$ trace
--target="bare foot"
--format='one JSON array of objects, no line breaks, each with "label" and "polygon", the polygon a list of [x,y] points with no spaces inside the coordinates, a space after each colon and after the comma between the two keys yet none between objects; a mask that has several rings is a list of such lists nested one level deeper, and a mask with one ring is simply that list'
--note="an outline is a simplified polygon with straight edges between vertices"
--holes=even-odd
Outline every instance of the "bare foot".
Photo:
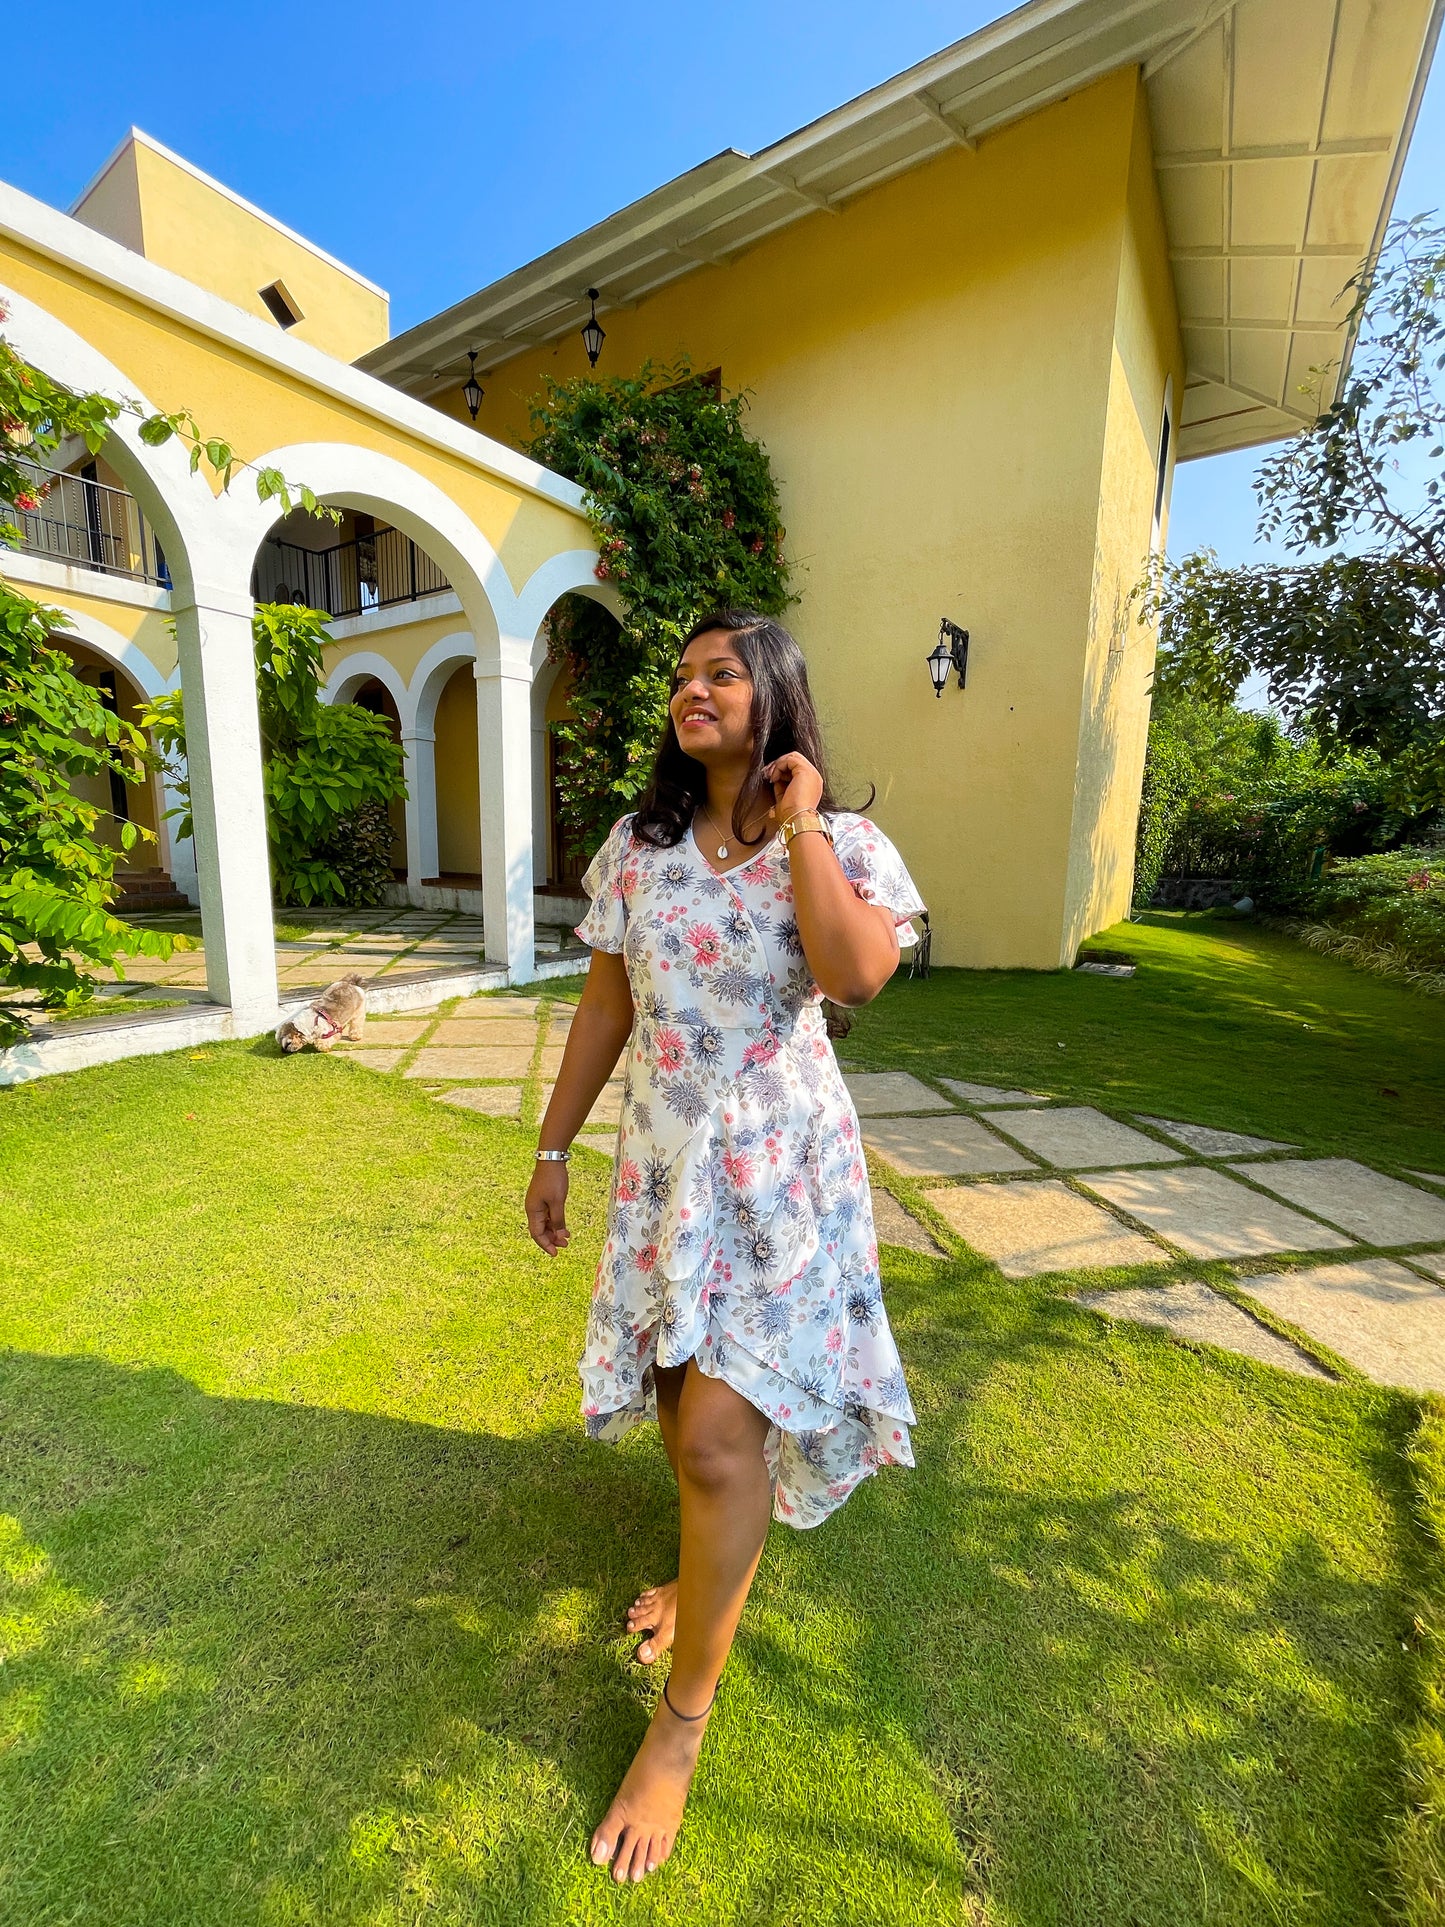
[{"label": "bare foot", "polygon": [[615,1882],[638,1882],[670,1858],[697,1762],[707,1718],[686,1722],[673,1714],[666,1701],[660,1698],[650,1726],[603,1820],[593,1835],[590,1851],[592,1862],[599,1867],[612,1863]]},{"label": "bare foot", "polygon": [[645,1629],[649,1635],[636,1650],[635,1659],[644,1664],[652,1663],[671,1649],[675,1633],[677,1580],[646,1589],[629,1608],[626,1618],[628,1633],[633,1634]]}]

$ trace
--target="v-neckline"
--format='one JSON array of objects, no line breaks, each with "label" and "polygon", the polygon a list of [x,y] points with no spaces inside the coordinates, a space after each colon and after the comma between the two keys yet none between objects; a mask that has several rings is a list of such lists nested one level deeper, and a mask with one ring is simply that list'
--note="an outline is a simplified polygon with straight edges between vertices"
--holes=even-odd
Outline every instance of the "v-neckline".
[{"label": "v-neckline", "polygon": [[781,833],[779,829],[768,841],[763,843],[744,860],[725,869],[717,869],[709,860],[696,835],[696,817],[689,826],[688,835],[694,854],[711,876],[726,880],[737,872],[745,869],[772,848]]}]

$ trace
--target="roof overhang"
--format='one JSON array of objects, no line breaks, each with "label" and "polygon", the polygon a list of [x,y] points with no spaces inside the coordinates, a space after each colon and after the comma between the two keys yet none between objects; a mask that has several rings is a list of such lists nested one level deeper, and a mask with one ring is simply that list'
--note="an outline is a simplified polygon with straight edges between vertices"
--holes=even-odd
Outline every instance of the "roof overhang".
[{"label": "roof overhang", "polygon": [[[852,198],[957,146],[968,147],[1110,72],[1133,65],[1143,71],[1188,366],[1178,449],[1184,459],[1287,435],[1329,402],[1349,351],[1339,290],[1383,234],[1437,35],[1445,0],[1392,0],[1384,13],[1353,0],[1035,0],[754,156],[728,149],[537,259],[362,357],[358,366],[420,397],[462,370],[468,348],[484,370],[581,328],[590,285],[603,290],[598,312],[627,308],[700,267],[728,263],[771,233],[821,213],[838,213]],[[1311,370],[1333,362],[1333,370],[1304,394]]]}]

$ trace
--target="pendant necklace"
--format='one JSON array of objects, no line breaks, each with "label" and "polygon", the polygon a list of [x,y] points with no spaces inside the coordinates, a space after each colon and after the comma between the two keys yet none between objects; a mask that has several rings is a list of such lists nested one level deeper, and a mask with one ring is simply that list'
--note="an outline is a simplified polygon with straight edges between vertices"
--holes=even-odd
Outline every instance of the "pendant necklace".
[{"label": "pendant necklace", "polygon": [[[724,836],[716,852],[717,860],[724,861],[729,857],[729,849],[727,840]],[[710,828],[717,834],[717,827],[705,806],[700,806],[703,814]]]}]

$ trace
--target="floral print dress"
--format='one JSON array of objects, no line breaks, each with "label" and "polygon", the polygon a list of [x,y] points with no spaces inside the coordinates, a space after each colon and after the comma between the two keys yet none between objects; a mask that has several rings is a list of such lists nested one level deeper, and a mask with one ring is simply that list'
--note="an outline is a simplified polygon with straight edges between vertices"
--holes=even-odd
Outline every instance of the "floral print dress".
[{"label": "floral print dress", "polygon": [[[689,1361],[729,1384],[773,1421],[766,1446],[776,1517],[797,1527],[817,1525],[881,1464],[911,1465],[912,1407],[882,1300],[871,1202],[856,1113],[837,1066],[794,916],[788,854],[780,835],[740,868],[716,874],[689,833],[676,847],[659,849],[633,837],[631,816],[615,825],[583,879],[592,907],[576,933],[592,948],[623,955],[635,1006],[605,1244],[593,1292],[581,1372],[585,1421],[590,1435],[612,1442],[656,1411],[652,1372]],[[915,941],[906,920],[924,908],[894,846],[867,818],[841,811],[828,818],[840,864],[859,896],[893,912],[902,945]]]}]

